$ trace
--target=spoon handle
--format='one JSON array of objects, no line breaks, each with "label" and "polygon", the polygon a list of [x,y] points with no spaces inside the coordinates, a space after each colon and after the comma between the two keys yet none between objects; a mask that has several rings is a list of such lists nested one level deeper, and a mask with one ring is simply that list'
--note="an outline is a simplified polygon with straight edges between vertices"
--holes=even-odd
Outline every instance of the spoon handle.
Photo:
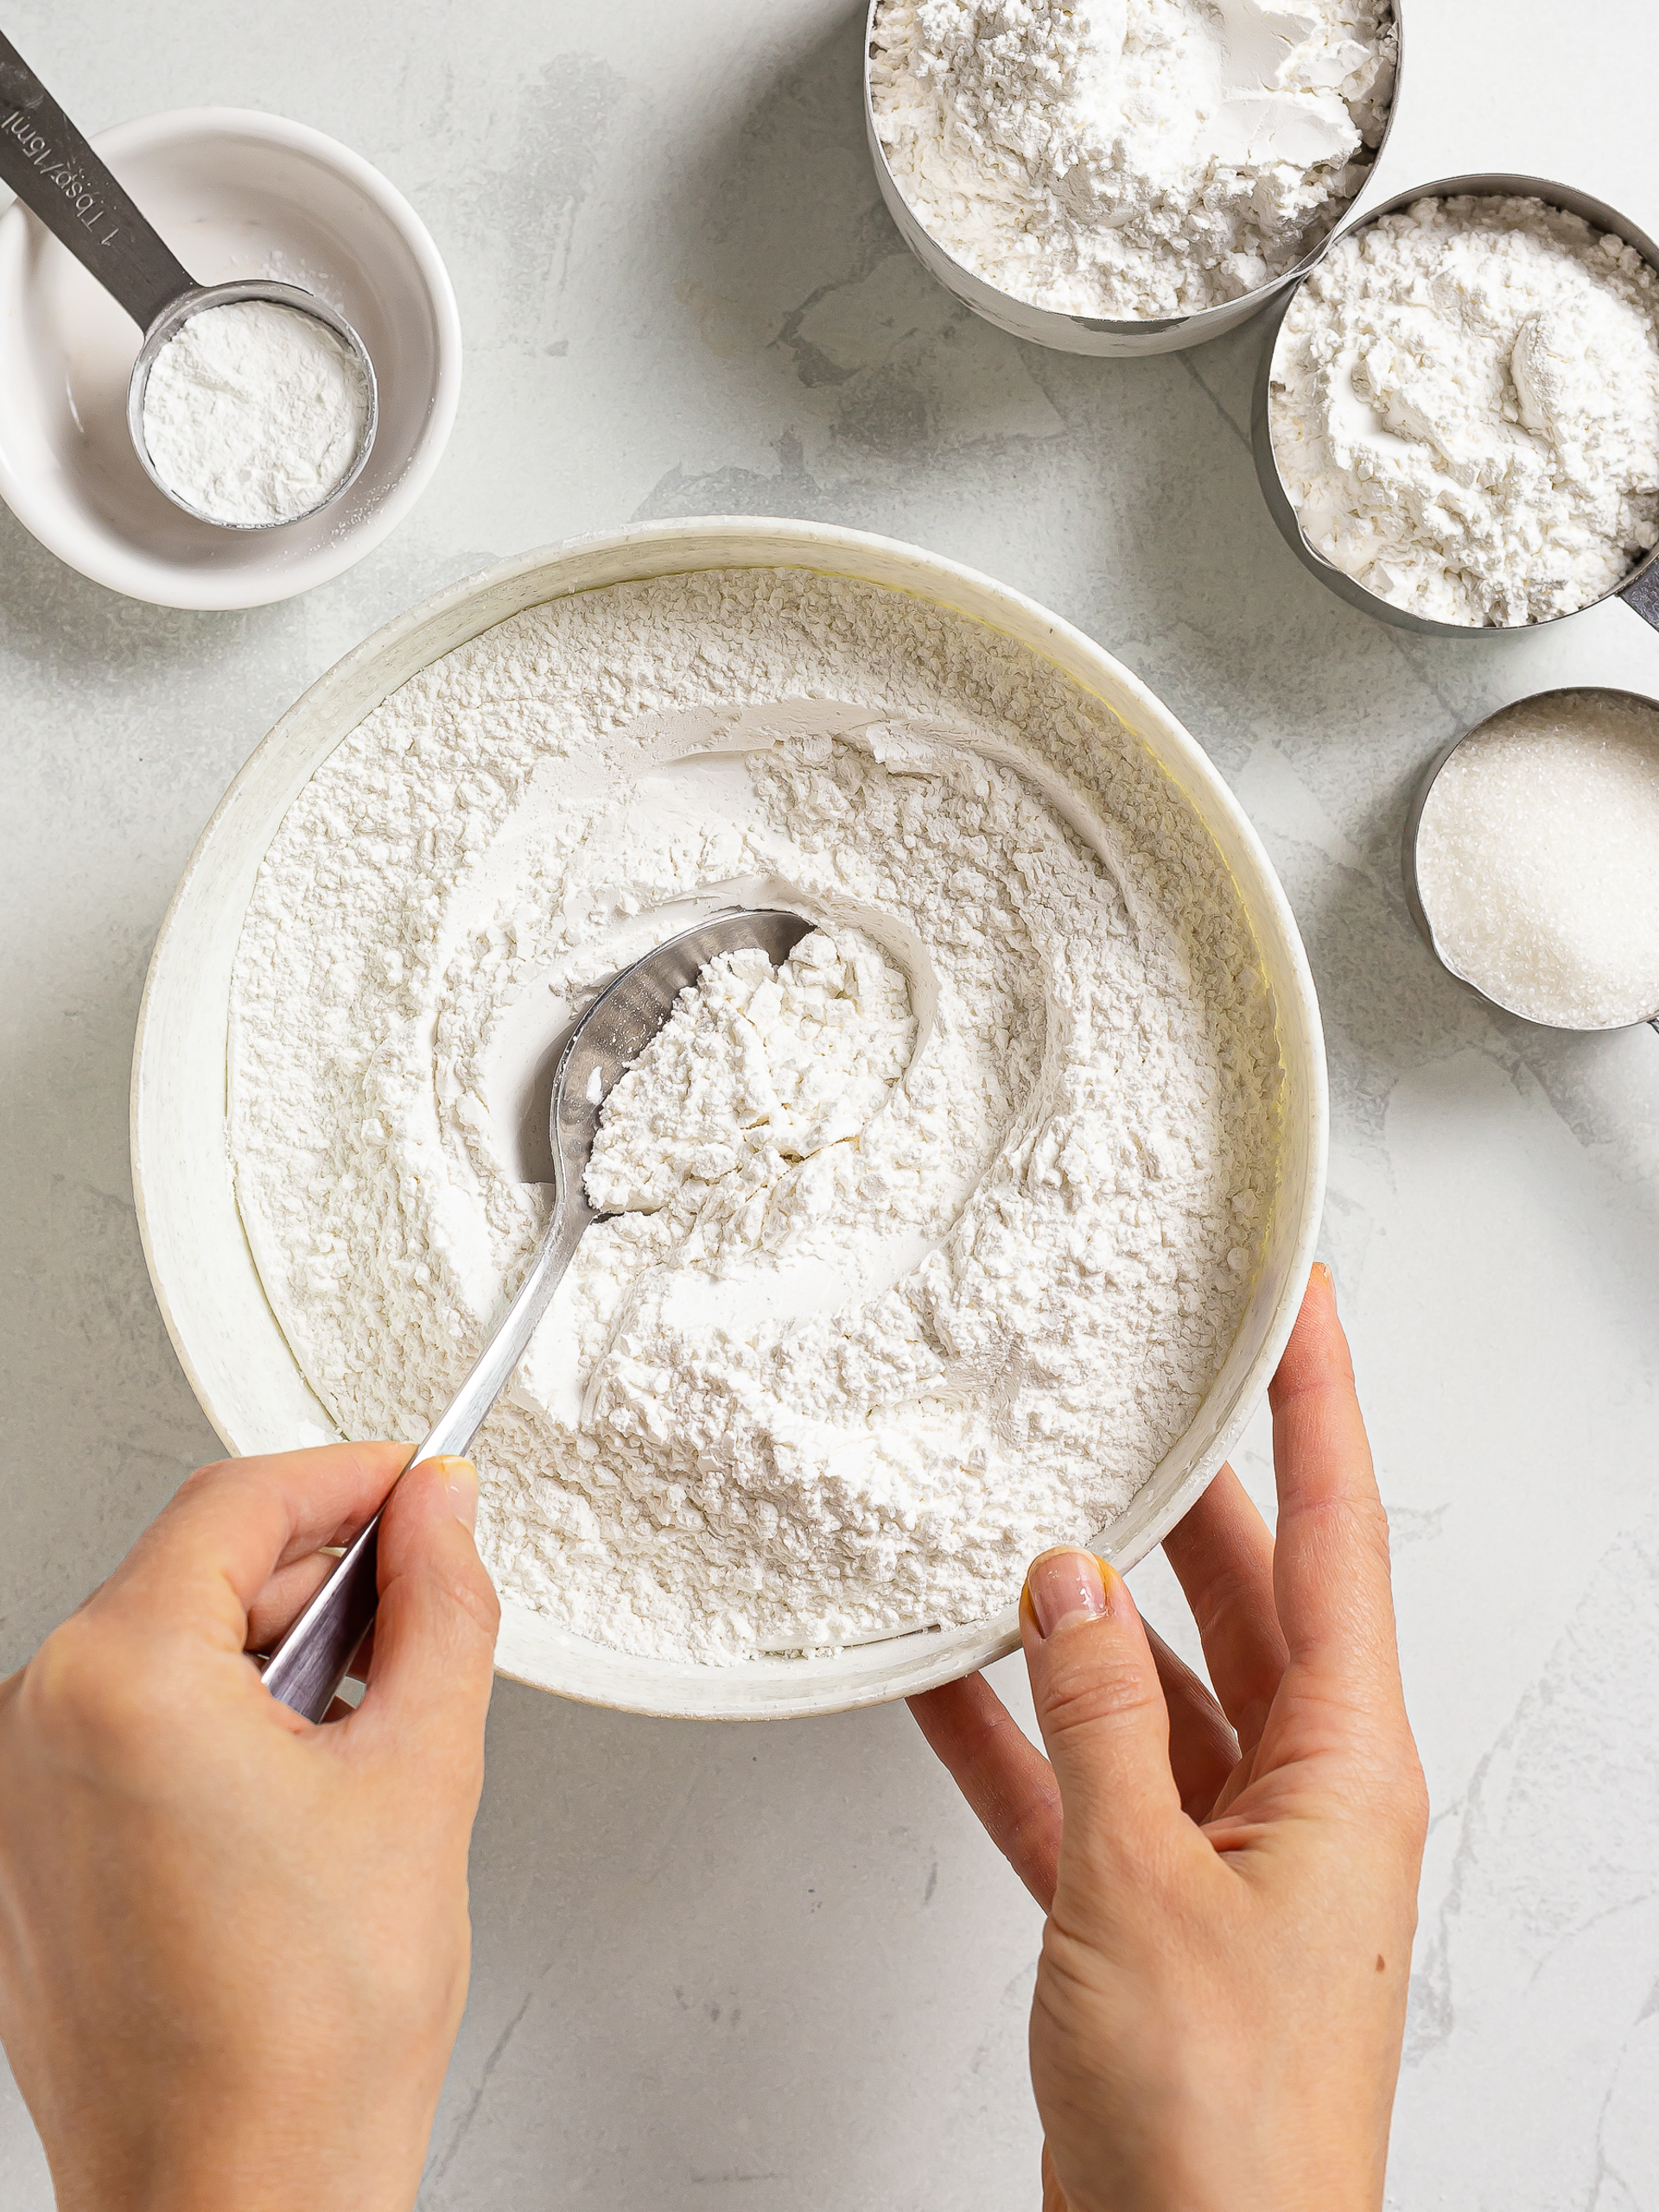
[{"label": "spoon handle", "polygon": [[196,284],[8,40],[0,34],[0,182],[8,185],[145,332],[162,309]]},{"label": "spoon handle", "polygon": [[[314,1721],[322,1720],[374,1618],[378,1603],[378,1530],[384,1503],[342,1555],[321,1588],[282,1638],[264,1669],[264,1680],[274,1696]],[[578,1184],[559,1201],[532,1263],[499,1326],[409,1463],[467,1452],[483,1421],[508,1382],[569,1264],[581,1236],[594,1218]]]}]

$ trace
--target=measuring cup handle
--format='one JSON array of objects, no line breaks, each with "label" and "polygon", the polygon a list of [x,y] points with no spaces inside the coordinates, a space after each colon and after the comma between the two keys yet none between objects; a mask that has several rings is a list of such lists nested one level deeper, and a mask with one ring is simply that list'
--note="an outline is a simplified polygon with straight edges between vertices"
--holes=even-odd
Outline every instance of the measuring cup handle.
[{"label": "measuring cup handle", "polygon": [[9,186],[145,332],[172,302],[196,287],[191,277],[10,42],[0,34],[0,182]]},{"label": "measuring cup handle", "polygon": [[1635,581],[1618,594],[1652,626],[1659,630],[1659,561],[1647,567]]}]

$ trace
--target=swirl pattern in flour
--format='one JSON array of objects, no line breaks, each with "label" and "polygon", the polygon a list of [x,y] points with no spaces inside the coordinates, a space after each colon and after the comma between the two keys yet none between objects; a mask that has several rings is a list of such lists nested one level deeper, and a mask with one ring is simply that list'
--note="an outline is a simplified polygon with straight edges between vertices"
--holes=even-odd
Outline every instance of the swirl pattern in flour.
[{"label": "swirl pattern in flour", "polygon": [[1213,846],[1158,766],[1102,705],[1021,645],[949,610],[874,585],[785,569],[702,572],[574,595],[520,614],[423,671],[365,720],[296,798],[263,865],[236,959],[230,1132],[238,1201],[268,1295],[307,1377],[346,1433],[419,1434],[474,1357],[546,1217],[545,1104],[550,1047],[592,991],[627,959],[733,897],[793,906],[819,924],[775,976],[757,954],[717,963],[608,1103],[588,1192],[611,1215],[589,1230],[508,1395],[480,1434],[481,1541],[502,1588],[583,1635],[628,1650],[723,1662],[986,1615],[1010,1599],[1034,1550],[1097,1530],[1132,1497],[1194,1417],[1239,1328],[1273,1193],[1280,1072],[1271,1009],[1248,929]]}]

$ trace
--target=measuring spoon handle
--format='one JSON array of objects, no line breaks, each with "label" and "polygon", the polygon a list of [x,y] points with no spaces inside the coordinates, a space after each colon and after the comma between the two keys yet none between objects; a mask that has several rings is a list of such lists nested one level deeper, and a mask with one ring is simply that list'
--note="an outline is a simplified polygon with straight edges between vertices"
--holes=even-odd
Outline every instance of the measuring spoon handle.
[{"label": "measuring spoon handle", "polygon": [[162,310],[196,284],[3,34],[0,35],[0,182],[8,185],[145,332]]}]

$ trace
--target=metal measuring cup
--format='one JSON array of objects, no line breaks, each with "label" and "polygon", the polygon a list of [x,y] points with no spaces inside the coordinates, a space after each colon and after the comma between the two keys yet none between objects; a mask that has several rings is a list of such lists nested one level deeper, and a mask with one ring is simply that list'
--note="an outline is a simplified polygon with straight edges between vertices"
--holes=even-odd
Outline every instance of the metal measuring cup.
[{"label": "metal measuring cup", "polygon": [[[1306,538],[1278,467],[1271,435],[1271,394],[1281,329],[1308,270],[1303,270],[1279,304],[1268,331],[1252,403],[1252,444],[1258,480],[1274,521],[1298,558],[1334,593],[1363,611],[1402,629],[1440,638],[1469,638],[1531,632],[1580,613],[1611,597],[1621,598],[1656,629],[1659,622],[1659,543],[1637,560],[1622,579],[1584,607],[1523,625],[1461,625],[1426,617],[1387,601],[1324,558]],[[1440,179],[1397,194],[1343,225],[1328,243],[1332,249],[1380,219],[1425,199],[1532,197],[1579,216],[1634,247],[1649,266],[1659,271],[1659,245],[1607,203],[1568,186],[1534,177],[1493,173]]]},{"label": "metal measuring cup", "polygon": [[984,320],[1013,336],[1056,350],[1101,358],[1136,358],[1185,349],[1205,342],[1250,319],[1277,295],[1299,283],[1322,257],[1344,223],[1363,205],[1383,154],[1399,106],[1403,58],[1402,0],[1392,0],[1397,43],[1395,83],[1382,136],[1371,154],[1370,167],[1353,200],[1329,219],[1326,229],[1293,266],[1239,298],[1170,317],[1119,320],[1096,318],[1033,305],[994,286],[960,263],[925,229],[894,179],[877,127],[871,73],[878,10],[887,0],[870,0],[864,42],[863,100],[867,139],[882,199],[907,246],[931,275]]},{"label": "metal measuring cup", "polygon": [[[1659,1029],[1659,1007],[1632,1022],[1606,1024],[1591,1031],[1541,1020],[1536,1015],[1505,1003],[1456,965],[1436,935],[1433,917],[1424,898],[1419,868],[1419,836],[1429,799],[1438,779],[1461,746],[1489,731],[1494,723],[1521,708],[1552,699],[1594,696],[1650,709],[1659,716],[1659,700],[1615,687],[1573,684],[1536,693],[1507,704],[1442,747],[1429,762],[1418,784],[1404,825],[1402,853],[1406,895],[1413,920],[1437,962],[1451,976],[1488,1006],[1538,1027],[1560,1030],[1568,1034],[1599,1034],[1644,1025]],[[1656,626],[1659,627],[1659,613],[1641,609]]]},{"label": "metal measuring cup", "polygon": [[[267,529],[304,518],[343,495],[359,476],[369,456],[378,426],[378,386],[372,360],[358,333],[338,311],[302,287],[265,278],[200,285],[180,263],[9,41],[0,35],[0,183],[7,184],[134,321],[144,336],[127,388],[127,419],[136,453],[149,478],[174,505],[221,529]],[[144,401],[150,372],[163,346],[200,312],[251,300],[268,302],[306,314],[332,331],[348,348],[364,380],[367,403],[363,429],[351,467],[338,484],[311,508],[276,523],[229,521],[194,506],[157,474],[144,435]]]}]

